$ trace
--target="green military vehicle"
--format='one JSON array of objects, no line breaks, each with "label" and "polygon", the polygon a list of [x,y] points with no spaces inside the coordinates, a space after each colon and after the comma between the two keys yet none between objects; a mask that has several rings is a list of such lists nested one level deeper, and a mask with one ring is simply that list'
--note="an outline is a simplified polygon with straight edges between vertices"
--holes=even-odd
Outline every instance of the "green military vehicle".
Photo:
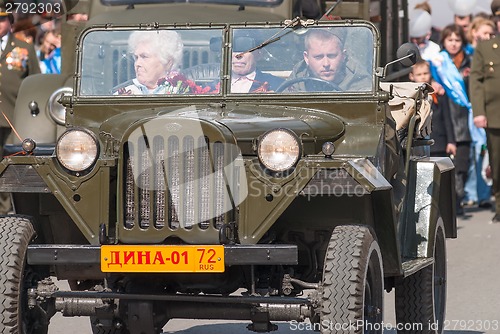
[{"label": "green military vehicle", "polygon": [[[93,333],[159,333],[169,320],[178,318],[249,320],[252,332],[275,331],[277,321],[323,333],[382,333],[384,291],[395,289],[397,327],[402,332],[442,333],[446,298],[446,238],[456,238],[454,168],[450,158],[429,158],[427,85],[382,83],[388,66],[380,66],[381,37],[374,23],[361,20],[314,21],[297,19],[256,23],[218,23],[204,19],[182,22],[180,9],[175,23],[128,23],[124,12],[110,12],[108,17],[121,16],[123,24],[88,23],[77,39],[73,86],[58,99],[65,108],[64,126],[51,153],[36,150],[40,143],[26,136],[18,151],[4,158],[0,165],[0,191],[12,193],[15,214],[0,217],[1,279],[0,329],[2,333],[46,333],[51,317],[59,311],[66,317],[89,316]],[[138,47],[160,38],[157,56],[175,53],[167,62],[170,71],[151,87],[144,81],[140,63],[152,55]],[[341,52],[314,56],[308,47],[318,35],[341,46]],[[311,75],[314,61],[326,58],[339,59],[339,67],[322,66],[328,80]],[[237,77],[235,68],[251,55],[257,64],[253,75]],[[398,59],[411,63],[417,56],[413,48],[402,46]],[[69,281],[71,290],[65,292],[56,286],[53,278]],[[209,8],[199,5],[197,13],[211,16]],[[147,14],[154,17],[156,6]]]}]

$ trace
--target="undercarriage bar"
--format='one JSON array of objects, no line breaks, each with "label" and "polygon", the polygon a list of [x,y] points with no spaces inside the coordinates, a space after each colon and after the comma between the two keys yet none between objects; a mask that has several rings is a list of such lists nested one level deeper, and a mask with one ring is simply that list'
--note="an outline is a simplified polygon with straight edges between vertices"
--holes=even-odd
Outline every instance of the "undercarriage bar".
[{"label": "undercarriage bar", "polygon": [[311,301],[305,298],[291,297],[274,297],[252,296],[227,296],[205,295],[200,296],[179,294],[170,295],[168,294],[161,295],[143,294],[134,294],[110,292],[78,291],[56,291],[49,297],[56,298],[96,298],[100,299],[104,298],[109,299],[132,300],[145,300],[168,301],[177,301],[202,303],[227,304],[295,304],[310,305]]}]

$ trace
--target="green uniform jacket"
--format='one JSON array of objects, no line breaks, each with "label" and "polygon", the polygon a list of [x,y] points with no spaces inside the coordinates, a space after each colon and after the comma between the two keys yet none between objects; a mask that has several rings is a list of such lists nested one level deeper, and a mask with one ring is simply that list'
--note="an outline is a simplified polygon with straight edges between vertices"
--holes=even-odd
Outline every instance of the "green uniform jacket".
[{"label": "green uniform jacket", "polygon": [[483,41],[479,42],[474,53],[473,57],[469,83],[470,95],[474,116],[478,116],[482,115],[487,116],[488,128],[495,128],[500,129],[500,35],[487,41]]},{"label": "green uniform jacket", "polygon": [[[40,73],[40,69],[38,59],[33,45],[17,39],[11,34],[9,34],[7,44],[0,57],[0,110],[4,112],[8,118],[12,121],[15,103],[22,80],[29,75]],[[10,127],[4,117],[0,111],[0,127]]]}]

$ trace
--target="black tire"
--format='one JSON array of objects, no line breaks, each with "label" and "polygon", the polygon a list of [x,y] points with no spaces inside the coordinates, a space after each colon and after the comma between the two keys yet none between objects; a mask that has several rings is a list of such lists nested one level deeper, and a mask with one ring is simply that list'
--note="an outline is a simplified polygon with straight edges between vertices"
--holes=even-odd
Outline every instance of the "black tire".
[{"label": "black tire", "polygon": [[320,312],[320,321],[321,333],[382,333],[383,309],[383,275],[381,251],[369,228],[365,226],[349,225],[335,227],[330,240],[325,259],[323,271],[323,282],[321,292],[322,306]]},{"label": "black tire", "polygon": [[0,323],[0,333],[5,334],[9,333],[14,334],[46,334],[48,330],[48,320],[44,311],[36,307],[30,310],[27,305],[27,290],[31,287],[35,287],[37,282],[40,278],[26,263],[27,247],[35,235],[33,226],[28,218],[16,216],[2,216],[0,220]]},{"label": "black tire", "polygon": [[433,248],[434,264],[427,267],[403,279],[399,280],[396,284],[395,302],[396,308],[396,319],[399,326],[404,329],[398,331],[398,333],[441,334],[443,331],[443,323],[445,315],[446,303],[446,255],[445,234],[442,221],[439,219],[435,231],[434,245]]}]

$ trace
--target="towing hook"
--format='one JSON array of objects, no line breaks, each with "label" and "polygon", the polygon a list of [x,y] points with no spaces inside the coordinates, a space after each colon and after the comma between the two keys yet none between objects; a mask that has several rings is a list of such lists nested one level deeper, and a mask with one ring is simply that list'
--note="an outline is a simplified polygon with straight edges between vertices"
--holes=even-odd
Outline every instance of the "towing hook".
[{"label": "towing hook", "polygon": [[219,234],[219,243],[223,245],[226,244],[235,244],[236,242],[236,224],[233,222],[225,224],[224,224],[220,227]]}]

